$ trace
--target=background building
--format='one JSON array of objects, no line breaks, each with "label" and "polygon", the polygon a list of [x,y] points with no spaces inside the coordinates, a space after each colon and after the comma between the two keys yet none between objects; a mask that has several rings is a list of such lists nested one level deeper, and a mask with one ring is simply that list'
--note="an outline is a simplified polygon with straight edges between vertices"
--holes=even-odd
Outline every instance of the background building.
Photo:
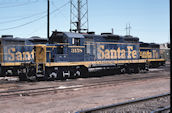
[{"label": "background building", "polygon": [[160,44],[160,53],[162,58],[166,59],[166,61],[170,61],[170,44],[168,43],[163,43],[165,44]]}]

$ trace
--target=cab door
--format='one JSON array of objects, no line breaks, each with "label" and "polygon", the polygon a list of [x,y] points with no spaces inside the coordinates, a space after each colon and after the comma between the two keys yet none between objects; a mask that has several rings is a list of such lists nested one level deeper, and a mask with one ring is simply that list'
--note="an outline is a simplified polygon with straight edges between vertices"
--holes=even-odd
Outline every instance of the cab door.
[{"label": "cab door", "polygon": [[44,75],[45,74],[45,70],[46,56],[46,46],[44,45],[35,45],[35,49],[34,47],[35,53],[34,58],[36,65],[36,74],[39,75]]},{"label": "cab door", "polygon": [[35,48],[35,62],[38,63],[45,63],[46,61],[46,46],[44,45],[36,45]]}]

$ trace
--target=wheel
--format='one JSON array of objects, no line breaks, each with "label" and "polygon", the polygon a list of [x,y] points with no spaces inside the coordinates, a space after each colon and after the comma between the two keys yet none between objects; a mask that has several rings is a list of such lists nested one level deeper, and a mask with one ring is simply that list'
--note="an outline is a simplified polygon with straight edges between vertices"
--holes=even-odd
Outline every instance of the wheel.
[{"label": "wheel", "polygon": [[81,75],[85,72],[81,72],[85,70],[82,70],[82,67],[78,66],[77,66],[75,71],[74,74],[74,78],[78,78],[82,76]]},{"label": "wheel", "polygon": [[21,74],[20,72],[19,77],[20,81],[36,81],[37,78],[34,72],[32,71],[34,70],[29,70],[28,68],[24,68],[21,70]]},{"label": "wheel", "polygon": [[32,81],[41,80],[38,78],[34,75],[26,75],[27,79],[27,81]]},{"label": "wheel", "polygon": [[58,78],[57,75],[57,73],[55,72],[51,72],[53,73],[49,73],[49,74],[45,76],[45,80],[49,80],[52,81]]},{"label": "wheel", "polygon": [[74,70],[76,71],[71,71],[71,75],[70,78],[73,79],[79,78],[81,74],[80,70]]},{"label": "wheel", "polygon": [[127,73],[130,74],[132,73],[132,69],[129,67],[127,67],[126,70]]},{"label": "wheel", "polygon": [[84,67],[80,67],[79,71],[80,73],[80,77],[84,78],[89,77],[89,75],[88,68]]},{"label": "wheel", "polygon": [[140,71],[140,67],[138,66],[134,68],[134,73],[139,73]]},{"label": "wheel", "polygon": [[120,71],[121,75],[122,74],[126,73],[126,68],[121,68]]},{"label": "wheel", "polygon": [[19,80],[22,81],[27,81],[27,77],[23,74],[19,74]]},{"label": "wheel", "polygon": [[36,81],[37,80],[36,76],[29,76],[26,74],[20,74],[19,76],[19,80],[22,81]]},{"label": "wheel", "polygon": [[68,69],[69,71],[68,70],[69,74],[68,72],[69,77],[67,78],[71,79],[73,79],[77,78],[77,69],[78,71],[77,67],[71,67]]}]

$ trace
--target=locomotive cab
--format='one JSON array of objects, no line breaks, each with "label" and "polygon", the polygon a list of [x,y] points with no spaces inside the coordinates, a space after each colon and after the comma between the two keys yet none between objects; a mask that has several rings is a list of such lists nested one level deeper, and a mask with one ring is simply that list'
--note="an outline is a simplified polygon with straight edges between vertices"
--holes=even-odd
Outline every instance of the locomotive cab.
[{"label": "locomotive cab", "polygon": [[85,54],[84,50],[85,52],[84,40],[85,40],[83,35],[81,34],[71,33],[67,33],[69,45],[68,48],[68,54],[70,57],[69,56],[69,61],[83,61],[84,59],[84,52]]},{"label": "locomotive cab", "polygon": [[49,40],[50,45],[51,44],[55,44],[56,48],[55,53],[53,53],[53,54],[55,58],[54,62],[62,61],[66,62],[65,61],[71,62],[72,61],[83,61],[84,59],[84,52],[85,50],[84,45],[84,41],[85,39],[83,35],[82,34],[67,32],[60,32],[54,31],[52,35]]}]

